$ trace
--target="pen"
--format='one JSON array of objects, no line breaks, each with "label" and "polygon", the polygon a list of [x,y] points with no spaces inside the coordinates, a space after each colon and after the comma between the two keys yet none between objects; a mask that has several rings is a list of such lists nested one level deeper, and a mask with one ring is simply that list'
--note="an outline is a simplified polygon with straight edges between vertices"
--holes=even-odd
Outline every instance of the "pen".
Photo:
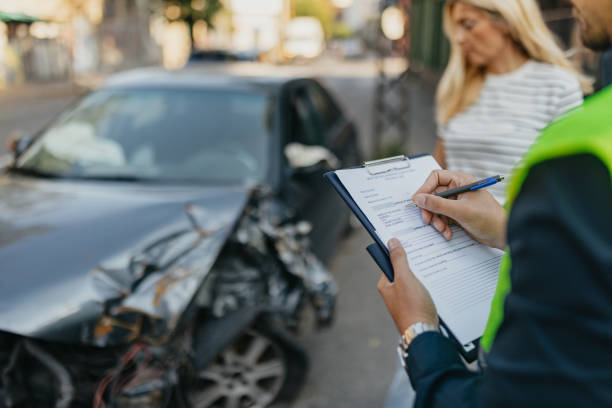
[{"label": "pen", "polygon": [[[498,176],[489,177],[475,182],[470,184],[452,189],[447,190],[436,194],[435,195],[442,198],[447,198],[464,193],[481,189],[495,184],[504,180],[504,177],[497,175]],[[408,204],[407,203],[407,207],[413,207],[418,206],[413,202]]]}]

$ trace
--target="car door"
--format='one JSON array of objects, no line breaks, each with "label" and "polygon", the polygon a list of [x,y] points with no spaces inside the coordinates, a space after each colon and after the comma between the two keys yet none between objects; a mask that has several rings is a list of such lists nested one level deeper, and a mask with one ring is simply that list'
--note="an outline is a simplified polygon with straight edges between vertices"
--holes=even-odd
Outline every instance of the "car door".
[{"label": "car door", "polygon": [[[310,236],[314,252],[324,261],[329,260],[337,246],[343,230],[347,225],[349,212],[347,208],[335,192],[322,177],[325,172],[331,170],[330,166],[318,165],[307,168],[293,169],[288,185],[288,201],[292,203],[299,217],[312,223],[313,229]],[[343,145],[337,142],[342,140],[337,131],[337,124],[345,120],[339,110],[335,113],[337,117],[333,120],[328,116],[330,112],[323,112],[318,109],[311,90],[315,83],[306,79],[295,83],[289,93],[288,104],[289,124],[288,128],[287,143],[297,143],[307,146],[320,146],[330,150],[333,154],[340,153],[338,166],[344,166],[346,158],[344,154]]]},{"label": "car door", "polygon": [[361,162],[361,156],[358,144],[356,127],[352,121],[348,119],[338,104],[326,89],[317,81],[312,80],[307,82],[307,90],[316,120],[320,122],[319,126],[325,134],[324,139],[324,145],[332,151],[341,162],[343,167],[355,166]]}]

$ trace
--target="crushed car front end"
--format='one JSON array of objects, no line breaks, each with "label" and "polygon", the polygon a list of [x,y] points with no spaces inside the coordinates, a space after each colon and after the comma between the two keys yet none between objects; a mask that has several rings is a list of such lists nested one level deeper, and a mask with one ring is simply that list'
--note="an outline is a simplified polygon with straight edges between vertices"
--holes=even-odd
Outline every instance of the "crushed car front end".
[{"label": "crushed car front end", "polygon": [[[307,369],[307,355],[293,334],[300,323],[302,310],[310,301],[322,326],[331,323],[337,289],[329,273],[308,248],[309,223],[299,221],[270,191],[255,189],[248,191],[218,191],[199,197],[185,195],[159,205],[147,200],[144,193],[129,211],[148,206],[147,216],[140,229],[146,233],[129,237],[130,246],[122,245],[119,251],[106,251],[83,272],[69,275],[55,272],[54,261],[85,256],[85,249],[75,247],[76,235],[84,230],[40,222],[48,226],[18,241],[6,242],[3,253],[5,293],[0,320],[0,404],[8,407],[159,406],[223,407],[237,399],[245,406],[266,406],[274,401],[292,398],[303,383]],[[15,250],[31,251],[39,245],[48,245],[49,239],[63,243],[63,251],[32,257],[11,257]],[[107,238],[102,222],[119,238],[124,222],[115,219],[112,228],[102,211],[98,213],[100,225],[91,232]],[[68,207],[62,206],[49,219],[61,220],[79,200],[73,195],[56,194],[56,200],[70,200]],[[116,192],[98,197],[99,206],[108,201],[114,215],[123,211],[116,208]],[[152,207],[159,207],[160,214],[178,213],[162,226],[150,212]],[[36,197],[42,187],[20,182],[20,188]],[[12,232],[29,228],[16,216],[11,223]],[[86,196],[90,199],[92,190],[87,188]],[[88,249],[96,242],[84,242]]]}]

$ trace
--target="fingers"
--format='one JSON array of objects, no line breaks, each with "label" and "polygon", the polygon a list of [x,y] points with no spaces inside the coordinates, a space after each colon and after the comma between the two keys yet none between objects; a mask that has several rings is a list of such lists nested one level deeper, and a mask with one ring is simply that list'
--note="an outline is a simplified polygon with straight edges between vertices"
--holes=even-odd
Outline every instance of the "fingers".
[{"label": "fingers", "polygon": [[[406,270],[410,271],[409,270],[406,254],[402,246],[400,241],[396,238],[392,238],[387,244],[389,249],[390,257],[396,279],[398,275],[405,273]],[[385,274],[383,273],[380,278],[378,282],[377,287],[378,291],[382,294],[385,290],[393,286],[393,283],[389,281]]]},{"label": "fingers", "polygon": [[414,196],[414,201],[420,208],[435,214],[449,217],[459,221],[464,218],[465,210],[463,203],[458,200],[451,200],[428,194],[418,194]]},{"label": "fingers", "polygon": [[460,186],[461,185],[468,184],[476,180],[473,176],[456,172],[445,170],[433,170],[423,185],[415,194],[431,194]]},{"label": "fingers", "polygon": [[444,237],[448,240],[452,239],[453,233],[451,227],[451,226],[455,224],[454,220],[444,216],[439,217],[443,220],[446,226],[446,230],[441,232]]},{"label": "fingers", "polygon": [[449,218],[445,216],[436,215],[429,211],[420,208],[421,215],[424,222],[431,225],[438,231],[449,241],[452,237],[452,232],[450,226]]},{"label": "fingers", "polygon": [[447,190],[449,189],[449,186],[438,186],[433,192],[433,194],[437,194]]},{"label": "fingers", "polygon": [[[436,194],[449,189],[450,188],[454,188],[460,185],[458,179],[472,179],[472,176],[445,170],[436,170],[431,172],[422,187],[416,192],[412,198],[414,199],[417,194]],[[433,214],[422,207],[420,207],[421,215],[424,222],[428,224],[431,224],[433,220]]]},{"label": "fingers", "polygon": [[391,261],[393,265],[394,269],[399,268],[403,268],[408,266],[406,254],[400,242],[397,238],[393,238],[388,242],[388,246],[390,254]]},{"label": "fingers", "polygon": [[378,291],[382,294],[385,290],[387,288],[390,286],[392,286],[392,284],[388,279],[384,273],[381,273],[381,276],[378,282],[377,287]]},{"label": "fingers", "polygon": [[430,194],[436,191],[437,188],[441,185],[440,180],[440,176],[441,170],[436,170],[431,172],[422,186],[417,191],[415,194]]},{"label": "fingers", "polygon": [[445,223],[439,215],[434,215],[432,218],[432,220],[431,224],[437,231],[441,232],[445,230],[446,229],[446,225]]},{"label": "fingers", "polygon": [[[428,224],[432,224],[432,226],[435,219],[434,217],[435,215],[428,211],[421,208],[420,209],[423,221]],[[442,186],[438,186],[434,191],[433,193],[438,193],[444,191],[448,189],[448,187]]]},{"label": "fingers", "polygon": [[421,208],[420,210],[423,221],[427,224],[430,224],[432,220],[433,216],[434,215],[430,212]]},{"label": "fingers", "polygon": [[450,228],[448,223],[448,219],[444,216],[434,215],[432,219],[431,225],[439,232],[449,241],[452,237],[452,232]]},{"label": "fingers", "polygon": [[393,266],[395,277],[395,282],[402,279],[406,279],[415,278],[408,264],[407,257],[405,251],[400,242],[397,238],[392,238],[388,243],[388,247],[389,249],[391,262]]}]

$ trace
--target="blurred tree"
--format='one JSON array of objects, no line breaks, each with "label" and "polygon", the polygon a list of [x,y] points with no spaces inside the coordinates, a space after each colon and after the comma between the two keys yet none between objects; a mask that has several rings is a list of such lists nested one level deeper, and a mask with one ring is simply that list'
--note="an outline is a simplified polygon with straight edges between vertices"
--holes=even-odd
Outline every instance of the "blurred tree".
[{"label": "blurred tree", "polygon": [[296,17],[313,17],[319,20],[328,39],[331,36],[334,30],[335,16],[335,9],[330,0],[293,0],[293,9]]},{"label": "blurred tree", "polygon": [[163,0],[167,10],[166,17],[170,22],[179,21],[185,22],[189,28],[190,37],[193,43],[193,28],[196,22],[200,20],[204,21],[208,28],[214,28],[213,18],[223,9],[222,0]]},{"label": "blurred tree", "polygon": [[87,6],[88,2],[85,0],[64,0],[62,6],[63,7],[69,11],[74,15],[80,14],[84,12]]},{"label": "blurred tree", "polygon": [[355,35],[355,31],[347,24],[343,22],[339,21],[341,22],[336,22],[333,29],[332,37],[342,39],[349,38]]}]

